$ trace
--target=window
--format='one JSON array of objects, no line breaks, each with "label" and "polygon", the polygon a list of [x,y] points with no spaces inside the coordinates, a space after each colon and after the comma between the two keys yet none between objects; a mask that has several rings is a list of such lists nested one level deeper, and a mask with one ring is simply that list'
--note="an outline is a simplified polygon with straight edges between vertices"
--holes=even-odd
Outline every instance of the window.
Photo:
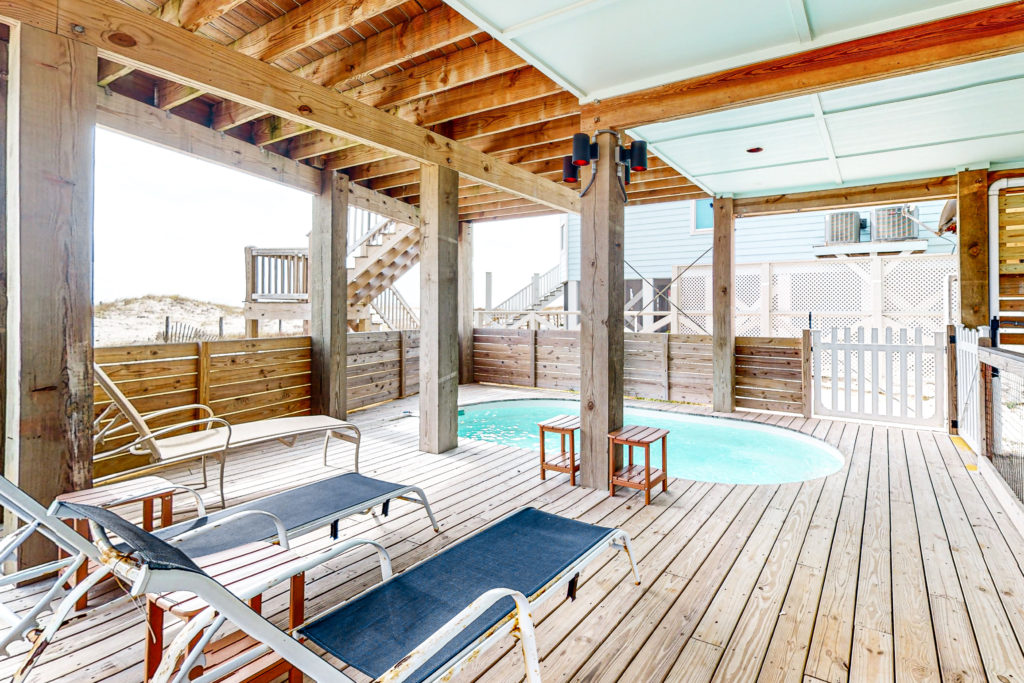
[{"label": "window", "polygon": [[714,221],[713,200],[709,199],[700,199],[693,202],[691,218],[691,233],[709,232],[713,230]]}]

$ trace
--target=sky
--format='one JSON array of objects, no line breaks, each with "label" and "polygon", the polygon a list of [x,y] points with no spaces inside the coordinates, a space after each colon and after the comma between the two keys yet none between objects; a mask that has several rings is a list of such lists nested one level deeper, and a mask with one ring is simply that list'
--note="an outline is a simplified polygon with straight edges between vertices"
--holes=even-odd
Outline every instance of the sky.
[{"label": "sky", "polygon": [[[243,249],[247,246],[278,248],[307,247],[312,217],[312,198],[306,193],[98,128],[96,139],[95,239],[95,274],[94,297],[96,302],[156,294],[176,295],[240,307],[245,290]],[[527,219],[476,223],[474,233],[474,284],[476,308],[484,306],[485,272],[491,271],[495,304],[527,284],[533,272],[543,273],[559,262],[561,215]],[[401,294],[415,307],[418,301],[419,275],[416,266],[397,283]]]}]

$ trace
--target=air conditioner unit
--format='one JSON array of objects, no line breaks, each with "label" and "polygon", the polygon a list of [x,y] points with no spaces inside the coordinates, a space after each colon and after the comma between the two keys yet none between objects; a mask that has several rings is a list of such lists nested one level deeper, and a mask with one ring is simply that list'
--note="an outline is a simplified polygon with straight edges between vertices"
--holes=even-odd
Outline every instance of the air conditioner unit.
[{"label": "air conditioner unit", "polygon": [[825,244],[836,244],[855,243],[860,241],[861,219],[858,212],[838,212],[826,215],[825,222]]},{"label": "air conditioner unit", "polygon": [[917,207],[907,205],[905,206],[885,207],[874,209],[872,225],[872,241],[897,241],[918,238],[918,225],[915,221],[918,214]]}]

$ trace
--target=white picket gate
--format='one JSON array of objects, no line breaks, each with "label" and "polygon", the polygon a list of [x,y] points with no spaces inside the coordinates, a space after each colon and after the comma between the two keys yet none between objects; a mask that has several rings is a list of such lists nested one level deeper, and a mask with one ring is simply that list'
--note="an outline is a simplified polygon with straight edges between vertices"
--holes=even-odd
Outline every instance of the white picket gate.
[{"label": "white picket gate", "polygon": [[986,328],[972,329],[957,325],[956,332],[957,418],[957,432],[977,454],[981,452],[981,436],[982,428],[980,410],[979,386],[980,368],[978,356],[978,338],[989,336]]},{"label": "white picket gate", "polygon": [[907,329],[901,329],[895,342],[892,328],[884,329],[884,341],[880,342],[878,328],[870,329],[870,341],[865,341],[865,330],[861,326],[852,336],[850,328],[843,328],[841,340],[839,330],[834,328],[826,340],[819,331],[812,331],[813,381],[814,411],[816,415],[863,419],[929,426],[943,426],[945,418],[945,334],[935,333],[931,342],[924,342],[922,329],[916,328],[910,342]]}]

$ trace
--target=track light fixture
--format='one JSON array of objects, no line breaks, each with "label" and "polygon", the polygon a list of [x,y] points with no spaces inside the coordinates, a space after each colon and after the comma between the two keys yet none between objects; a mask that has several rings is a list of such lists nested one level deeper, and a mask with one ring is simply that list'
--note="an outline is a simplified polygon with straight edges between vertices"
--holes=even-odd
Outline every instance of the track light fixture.
[{"label": "track light fixture", "polygon": [[[580,179],[579,169],[595,161],[595,166],[590,181],[580,194],[581,198],[588,192],[596,177],[598,157],[598,144],[585,133],[573,134],[572,145],[572,154],[563,158],[563,182],[574,183]],[[643,141],[635,141],[628,147],[617,145],[613,161],[624,201],[629,201],[624,187],[630,183],[631,172],[642,172],[647,170],[647,143]],[[601,130],[597,133],[613,133],[620,142],[621,138],[617,132],[609,130]]]}]

